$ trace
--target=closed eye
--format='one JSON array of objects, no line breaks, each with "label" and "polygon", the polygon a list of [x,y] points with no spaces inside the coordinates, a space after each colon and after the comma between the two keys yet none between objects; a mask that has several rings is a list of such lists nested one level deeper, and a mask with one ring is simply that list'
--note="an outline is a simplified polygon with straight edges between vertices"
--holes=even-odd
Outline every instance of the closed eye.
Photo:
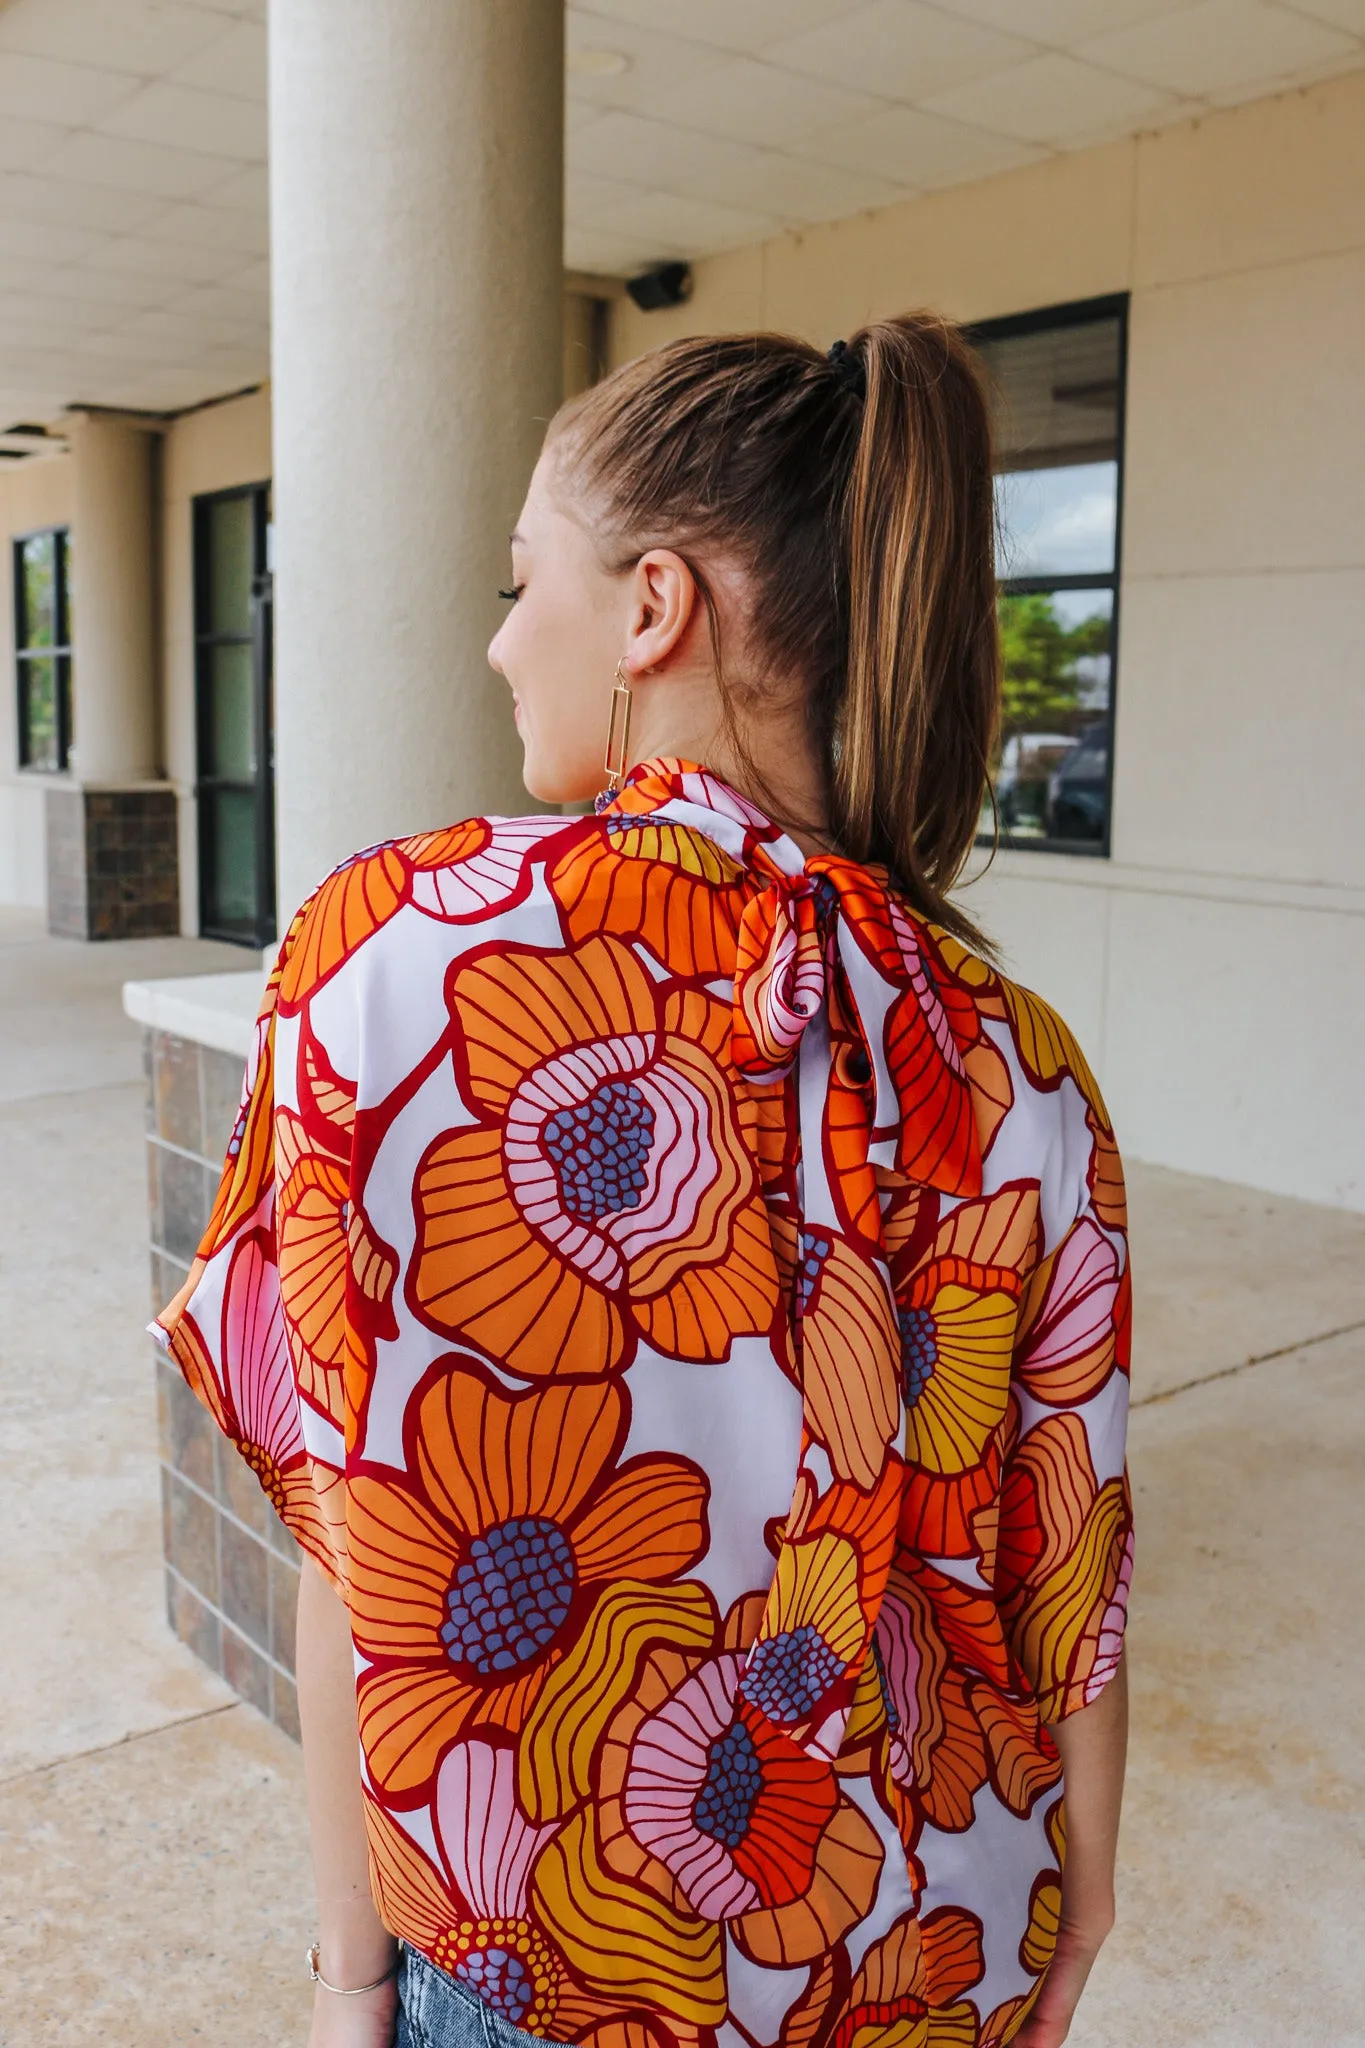
[{"label": "closed eye", "polygon": [[498,590],[497,594],[500,599],[509,602],[517,602],[524,586],[518,585],[511,588]]}]

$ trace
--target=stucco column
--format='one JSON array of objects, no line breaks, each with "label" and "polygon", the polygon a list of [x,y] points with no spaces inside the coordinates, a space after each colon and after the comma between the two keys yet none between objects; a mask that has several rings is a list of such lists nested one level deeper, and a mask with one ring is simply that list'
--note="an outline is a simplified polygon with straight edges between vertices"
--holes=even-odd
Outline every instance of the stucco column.
[{"label": "stucco column", "polygon": [[74,770],[82,783],[114,786],[153,779],[158,767],[154,642],[153,479],[153,433],[105,414],[77,413],[70,426],[75,471],[72,540],[74,600],[73,676],[74,718]]},{"label": "stucco column", "polygon": [[507,579],[507,535],[562,381],[562,0],[273,0],[269,11],[274,451],[277,792],[280,927],[329,866],[364,844],[478,812],[528,808],[505,687],[487,668],[485,648],[499,616],[495,587]]},{"label": "stucco column", "polygon": [[44,794],[48,929],[62,936],[99,939],[160,935],[179,929],[175,795],[169,786],[156,781],[160,753],[156,685],[154,433],[116,416],[81,411],[70,418],[75,480],[71,535],[73,623],[73,743],[70,781],[53,779]]}]

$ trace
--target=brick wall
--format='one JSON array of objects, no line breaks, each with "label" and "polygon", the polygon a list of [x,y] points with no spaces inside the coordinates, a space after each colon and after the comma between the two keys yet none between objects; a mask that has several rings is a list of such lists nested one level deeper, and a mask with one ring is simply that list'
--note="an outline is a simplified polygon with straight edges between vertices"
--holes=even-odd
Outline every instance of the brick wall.
[{"label": "brick wall", "polygon": [[[294,1635],[300,1552],[236,1450],[227,1443],[171,1363],[157,1353],[157,1385],[168,1619],[173,1630],[240,1695],[296,1738],[298,1726],[294,1671]],[[182,1286],[207,1220],[239,1100],[244,1063],[233,1056],[162,1032],[144,1032],[152,1310],[156,1314]]]}]

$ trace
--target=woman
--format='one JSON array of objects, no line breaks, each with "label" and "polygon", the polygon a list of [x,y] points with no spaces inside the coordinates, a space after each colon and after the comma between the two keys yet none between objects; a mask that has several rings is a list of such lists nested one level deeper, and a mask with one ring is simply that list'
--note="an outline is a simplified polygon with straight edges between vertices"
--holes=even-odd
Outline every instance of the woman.
[{"label": "woman", "polygon": [[770,335],[675,343],[619,370],[553,420],[512,545],[512,609],[489,654],[511,687],[531,795],[553,805],[593,796],[608,722],[611,778],[592,815],[473,820],[367,851],[329,877],[293,924],[272,977],[221,1193],[194,1271],[159,1333],[305,1549],[297,1667],[320,1914],[313,2048],[545,2040],[604,2048],[1059,2043],[1108,1925],[1125,1735],[1121,1644],[1131,1545],[1124,1462],[1127,1279],[1121,1175],[1104,1104],[1066,1027],[998,973],[949,890],[975,834],[998,705],[988,424],[974,360],[955,331],[920,315],[872,325],[828,354]]}]

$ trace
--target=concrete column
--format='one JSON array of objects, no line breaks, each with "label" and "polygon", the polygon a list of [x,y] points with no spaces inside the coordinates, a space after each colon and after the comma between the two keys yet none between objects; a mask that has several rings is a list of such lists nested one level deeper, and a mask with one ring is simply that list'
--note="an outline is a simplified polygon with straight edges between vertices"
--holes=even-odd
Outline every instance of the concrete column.
[{"label": "concrete column", "polygon": [[111,416],[79,412],[71,424],[75,485],[72,529],[73,611],[74,772],[84,784],[116,785],[152,780],[158,768],[154,631],[154,560],[153,433]]},{"label": "concrete column", "polygon": [[273,0],[269,11],[279,908],[281,929],[303,896],[338,859],[376,839],[435,826],[473,812],[528,809],[505,688],[486,666],[485,648],[499,615],[495,589],[506,576],[506,540],[562,380],[563,0]]}]

